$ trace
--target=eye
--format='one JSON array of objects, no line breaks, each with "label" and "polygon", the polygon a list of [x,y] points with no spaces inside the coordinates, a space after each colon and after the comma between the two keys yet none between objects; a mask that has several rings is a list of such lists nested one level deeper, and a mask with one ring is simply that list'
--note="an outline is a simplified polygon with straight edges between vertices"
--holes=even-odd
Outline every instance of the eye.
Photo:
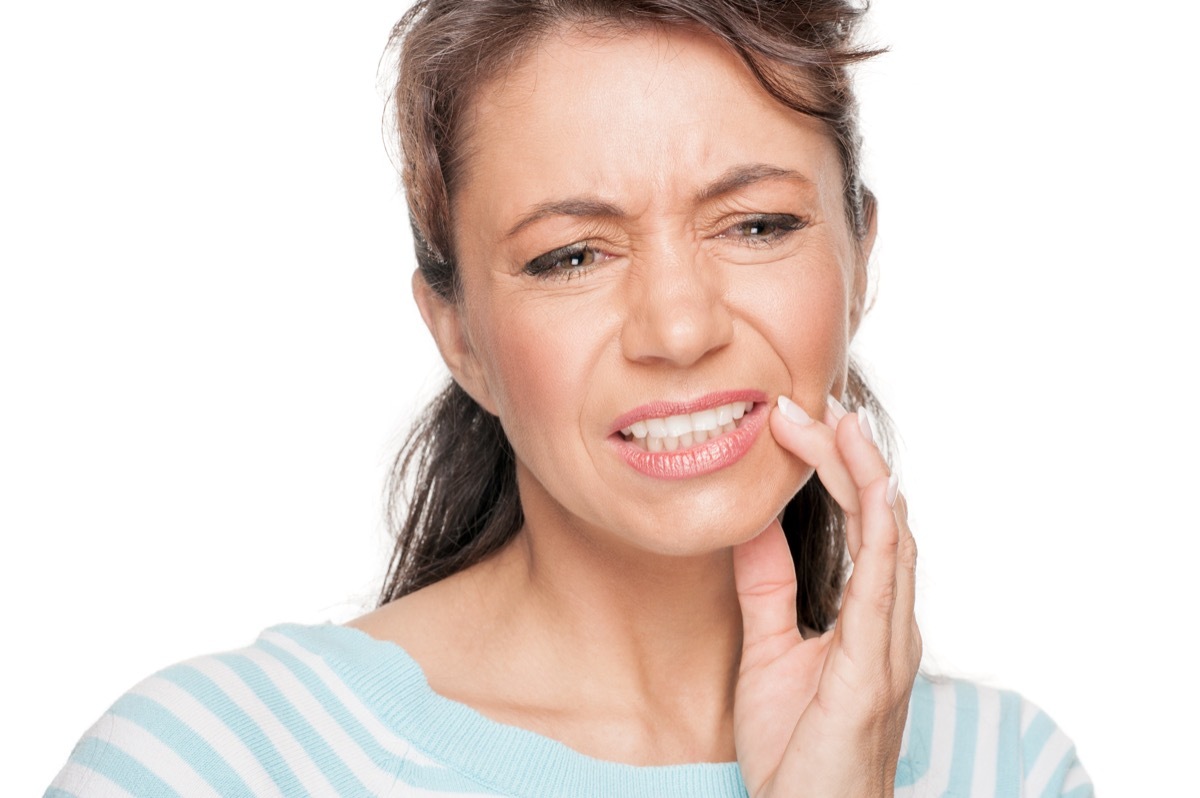
[{"label": "eye", "polygon": [[721,233],[718,237],[734,239],[750,245],[755,245],[774,242],[807,225],[807,220],[788,214],[768,214],[755,216],[736,223]]},{"label": "eye", "polygon": [[603,258],[603,254],[586,242],[578,242],[546,253],[535,258],[526,264],[523,271],[527,274],[537,277],[569,277],[585,272]]}]

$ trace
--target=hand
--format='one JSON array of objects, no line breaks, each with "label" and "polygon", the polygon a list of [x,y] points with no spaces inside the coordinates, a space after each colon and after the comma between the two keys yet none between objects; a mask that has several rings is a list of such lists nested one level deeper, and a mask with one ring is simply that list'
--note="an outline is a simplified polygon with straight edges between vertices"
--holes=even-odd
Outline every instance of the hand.
[{"label": "hand", "polygon": [[781,446],[815,468],[817,477],[845,512],[847,543],[854,566],[835,625],[821,636],[803,640],[797,623],[795,570],[779,521],[773,521],[759,536],[734,548],[735,579],[743,616],[743,647],[734,705],[735,743],[743,779],[752,798],[792,798],[796,796],[859,798],[893,795],[895,774],[911,690],[921,655],[921,643],[913,612],[916,549],[907,522],[906,506],[880,452],[860,422],[863,412],[848,415],[834,399],[825,413],[825,424],[775,407],[770,418],[771,431]]}]

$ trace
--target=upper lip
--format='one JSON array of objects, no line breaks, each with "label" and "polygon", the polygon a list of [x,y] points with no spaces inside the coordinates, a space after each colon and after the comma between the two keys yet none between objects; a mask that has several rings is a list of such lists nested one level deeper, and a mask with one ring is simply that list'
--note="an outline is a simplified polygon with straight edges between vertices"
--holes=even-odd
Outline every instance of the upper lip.
[{"label": "upper lip", "polygon": [[623,414],[614,421],[609,434],[614,434],[630,426],[636,422],[650,418],[663,418],[671,416],[687,414],[717,407],[739,401],[759,403],[766,401],[766,394],[761,390],[744,389],[712,392],[696,398],[682,401],[668,400],[656,400],[637,407]]}]

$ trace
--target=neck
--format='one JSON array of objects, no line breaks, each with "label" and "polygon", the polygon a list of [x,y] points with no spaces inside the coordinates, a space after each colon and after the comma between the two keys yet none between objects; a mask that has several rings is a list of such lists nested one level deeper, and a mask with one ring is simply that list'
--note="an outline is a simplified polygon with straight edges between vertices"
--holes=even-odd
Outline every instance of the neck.
[{"label": "neck", "polygon": [[734,760],[732,710],[741,642],[741,616],[733,582],[731,550],[721,549],[694,556],[666,556],[637,547],[606,530],[584,527],[535,490],[521,492],[526,524],[505,548],[484,561],[352,622],[368,634],[400,644],[419,662],[436,692],[471,706],[495,720],[541,733],[597,758],[642,765]]},{"label": "neck", "polygon": [[525,599],[548,637],[569,642],[587,663],[606,652],[643,678],[663,682],[654,688],[663,694],[685,674],[681,669],[706,663],[724,678],[736,669],[740,647],[741,621],[733,581],[729,549],[690,558],[660,555],[614,545],[603,545],[571,529],[541,527],[531,518],[507,552],[524,586]]},{"label": "neck", "polygon": [[525,494],[522,498],[527,522],[515,539],[483,568],[492,627],[500,630],[496,641],[532,664],[547,677],[545,702],[550,706],[561,703],[554,693],[590,696],[606,704],[595,711],[637,714],[660,730],[670,726],[680,745],[708,760],[730,758],[733,694],[741,645],[741,618],[733,581],[731,551],[725,549],[690,557],[666,556],[637,548],[602,530],[583,528]]}]

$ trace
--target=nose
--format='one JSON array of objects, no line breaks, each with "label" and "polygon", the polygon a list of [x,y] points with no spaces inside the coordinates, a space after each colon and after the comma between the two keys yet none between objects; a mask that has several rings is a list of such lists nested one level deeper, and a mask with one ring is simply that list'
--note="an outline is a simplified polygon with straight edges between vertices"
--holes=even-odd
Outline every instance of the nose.
[{"label": "nose", "polygon": [[733,320],[725,299],[719,265],[705,260],[694,248],[686,245],[655,246],[654,251],[642,253],[629,274],[627,286],[627,309],[621,332],[621,345],[626,358],[635,362],[687,367],[729,344],[733,333]]}]

